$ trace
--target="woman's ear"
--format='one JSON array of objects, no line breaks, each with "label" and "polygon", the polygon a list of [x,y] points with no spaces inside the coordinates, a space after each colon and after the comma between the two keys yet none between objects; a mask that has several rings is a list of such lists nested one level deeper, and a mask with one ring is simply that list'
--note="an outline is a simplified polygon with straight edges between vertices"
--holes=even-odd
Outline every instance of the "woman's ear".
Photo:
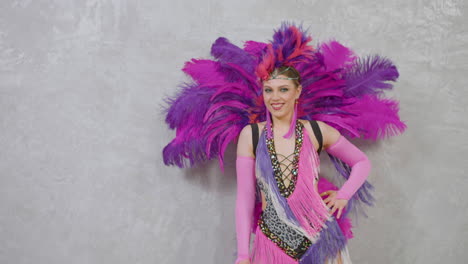
[{"label": "woman's ear", "polygon": [[300,96],[302,91],[302,85],[299,85],[297,88],[297,92],[298,94],[296,98],[297,99],[299,99]]}]

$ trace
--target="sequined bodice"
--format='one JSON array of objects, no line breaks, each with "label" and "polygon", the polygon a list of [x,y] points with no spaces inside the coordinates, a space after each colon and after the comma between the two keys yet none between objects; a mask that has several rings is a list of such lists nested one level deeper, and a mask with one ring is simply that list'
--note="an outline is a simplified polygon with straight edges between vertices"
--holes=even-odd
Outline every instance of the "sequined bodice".
[{"label": "sequined bodice", "polygon": [[[275,174],[275,178],[281,195],[285,197],[289,197],[293,192],[295,188],[297,180],[298,173],[299,155],[303,140],[303,131],[304,127],[302,123],[298,121],[295,128],[295,145],[294,152],[287,156],[281,155],[276,153],[273,134],[271,138],[266,138],[267,147],[273,168]],[[285,182],[287,180],[289,180],[289,183],[286,187]],[[266,125],[264,130],[267,130]]]}]

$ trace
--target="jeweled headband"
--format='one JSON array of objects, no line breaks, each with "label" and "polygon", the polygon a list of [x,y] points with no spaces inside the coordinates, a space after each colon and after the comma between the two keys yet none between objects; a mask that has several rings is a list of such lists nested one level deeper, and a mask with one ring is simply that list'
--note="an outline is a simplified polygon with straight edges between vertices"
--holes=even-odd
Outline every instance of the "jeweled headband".
[{"label": "jeweled headband", "polygon": [[291,80],[297,80],[300,78],[298,77],[277,77],[280,75],[285,72],[287,72],[290,68],[291,67],[287,67],[286,69],[276,74],[271,74],[269,79],[268,77],[268,80],[276,79]]}]

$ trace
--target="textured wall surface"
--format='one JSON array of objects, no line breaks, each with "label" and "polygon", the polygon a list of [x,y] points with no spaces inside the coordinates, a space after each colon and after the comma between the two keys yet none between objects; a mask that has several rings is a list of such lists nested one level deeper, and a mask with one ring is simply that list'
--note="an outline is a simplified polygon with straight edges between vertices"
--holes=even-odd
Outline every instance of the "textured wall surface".
[{"label": "textured wall surface", "polygon": [[468,257],[467,143],[468,4],[463,0],[406,0],[384,1],[369,0],[225,1],[201,0],[197,1],[51,0],[1,0],[0,5],[0,264],[6,264],[199,263],[233,263],[235,247],[234,216],[235,189],[234,154],[235,146],[231,145],[226,156],[227,168],[223,176],[214,161],[201,168],[183,170],[162,165],[161,149],[175,134],[165,126],[160,110],[163,96],[175,94],[177,85],[186,78],[180,70],[184,62],[193,57],[208,57],[211,43],[220,35],[239,45],[245,40],[267,41],[283,20],[303,22],[319,41],[334,38],[351,47],[360,55],[379,53],[391,58],[399,68],[401,75],[395,91],[388,95],[401,100],[401,115],[408,125],[408,131],[402,136],[374,144],[355,141],[370,157],[374,167],[369,179],[376,187],[377,205],[368,211],[369,218],[361,220],[350,243],[350,253],[354,263],[412,263],[421,264],[464,263]]}]

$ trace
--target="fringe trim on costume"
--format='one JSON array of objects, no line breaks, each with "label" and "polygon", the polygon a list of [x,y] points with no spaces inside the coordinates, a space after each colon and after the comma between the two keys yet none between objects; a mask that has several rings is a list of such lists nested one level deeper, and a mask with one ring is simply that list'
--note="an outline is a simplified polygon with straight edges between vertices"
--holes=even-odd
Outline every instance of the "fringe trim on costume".
[{"label": "fringe trim on costume", "polygon": [[314,150],[313,146],[305,129],[304,131],[303,143],[299,160],[299,174],[295,189],[291,196],[287,200],[291,209],[301,225],[301,226],[310,236],[316,238],[311,242],[315,243],[318,238],[317,236],[322,229],[325,223],[330,216],[329,209],[323,201],[319,194],[316,192],[314,184],[315,178],[318,173],[319,164],[318,155]]},{"label": "fringe trim on costume", "polygon": [[284,252],[274,243],[268,239],[258,227],[256,234],[252,253],[251,260],[251,264],[296,264],[299,262],[289,256]]}]

